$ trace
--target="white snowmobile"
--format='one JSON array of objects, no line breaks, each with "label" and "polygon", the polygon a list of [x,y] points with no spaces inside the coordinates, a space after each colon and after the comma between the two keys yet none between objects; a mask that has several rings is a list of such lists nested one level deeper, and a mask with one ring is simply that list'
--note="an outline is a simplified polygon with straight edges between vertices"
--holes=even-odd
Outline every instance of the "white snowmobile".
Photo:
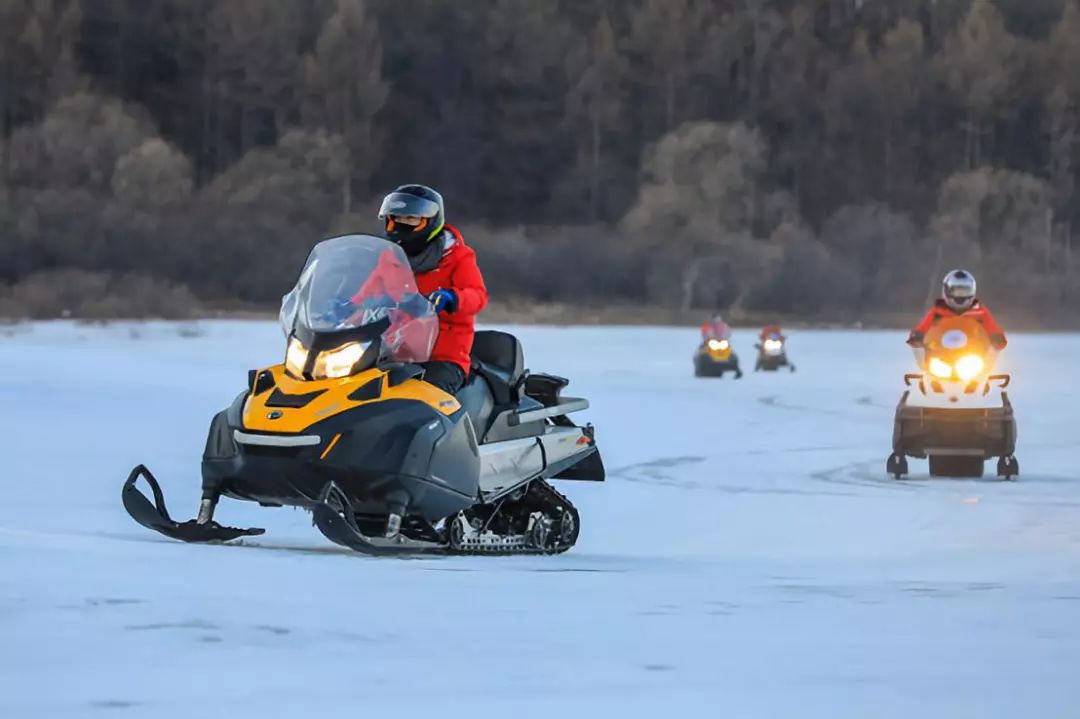
[{"label": "white snowmobile", "polygon": [[986,459],[998,456],[997,475],[1008,480],[1019,474],[1019,463],[1014,455],[1017,435],[1013,408],[1006,390],[1012,380],[1008,374],[992,374],[997,353],[985,328],[977,320],[962,315],[938,321],[927,333],[922,346],[914,349],[923,372],[904,375],[907,389],[901,397],[895,416],[892,453],[887,462],[887,472],[900,480],[908,473],[907,457],[928,458],[931,476],[982,477]]}]

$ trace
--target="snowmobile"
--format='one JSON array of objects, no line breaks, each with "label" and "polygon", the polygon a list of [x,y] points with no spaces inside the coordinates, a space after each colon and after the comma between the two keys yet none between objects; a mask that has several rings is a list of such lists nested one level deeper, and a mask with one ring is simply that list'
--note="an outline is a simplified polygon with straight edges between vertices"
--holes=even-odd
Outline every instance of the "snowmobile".
[{"label": "snowmobile", "polygon": [[761,342],[755,344],[758,353],[754,368],[755,372],[762,371],[776,371],[782,367],[787,367],[791,373],[796,370],[795,365],[790,362],[786,353],[786,338],[781,332],[769,332],[763,337]]},{"label": "snowmobile", "polygon": [[1019,463],[1014,455],[1017,433],[1013,408],[1006,390],[1011,381],[1010,375],[992,373],[997,353],[985,328],[974,318],[958,316],[937,322],[925,336],[922,347],[915,347],[915,355],[923,371],[905,375],[906,387],[896,408],[893,438],[893,452],[887,460],[887,472],[899,480],[908,473],[907,457],[929,458],[930,476],[982,477],[986,459],[998,457],[997,476],[1010,480],[1019,474]]},{"label": "snowmobile", "polygon": [[[189,542],[223,542],[264,533],[264,529],[225,527],[213,518],[221,496],[271,507],[291,505],[311,511],[316,528],[333,542],[363,553],[553,554],[566,551],[576,543],[580,527],[578,510],[548,482],[554,479],[604,481],[605,473],[592,425],[578,426],[568,415],[588,408],[588,400],[563,396],[566,378],[526,371],[521,343],[511,334],[493,331],[476,332],[470,380],[456,397],[424,382],[421,362],[428,358],[440,324],[428,301],[416,291],[415,278],[400,247],[379,238],[353,234],[319,242],[312,251],[294,289],[282,300],[281,323],[287,339],[284,363],[249,372],[247,385],[229,406],[212,419],[202,462],[202,496],[196,519],[178,523],[169,516],[159,482],[143,464],[134,468],[122,488],[123,505],[137,523],[172,538]],[[140,478],[150,486],[153,502],[137,488]]]},{"label": "snowmobile", "polygon": [[702,342],[695,353],[694,358],[694,371],[695,377],[723,377],[726,372],[733,372],[737,380],[742,377],[738,356],[733,351],[729,337],[709,337]]}]

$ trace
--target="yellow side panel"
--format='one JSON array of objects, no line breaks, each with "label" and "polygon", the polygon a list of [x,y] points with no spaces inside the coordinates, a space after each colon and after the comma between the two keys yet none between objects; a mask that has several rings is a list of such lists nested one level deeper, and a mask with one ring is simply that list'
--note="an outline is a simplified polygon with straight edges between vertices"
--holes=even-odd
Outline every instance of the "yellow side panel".
[{"label": "yellow side panel", "polygon": [[[391,399],[400,399],[421,401],[447,416],[460,409],[460,403],[454,398],[428,383],[418,380],[409,380],[391,388],[386,387],[386,373],[378,369],[371,369],[346,378],[330,380],[308,381],[296,380],[287,375],[282,364],[265,369],[273,375],[276,389],[287,395],[302,395],[323,391],[303,408],[269,407],[265,404],[273,394],[275,389],[267,390],[254,397],[249,396],[244,406],[243,419],[244,428],[253,431],[291,434],[302,433],[311,426],[328,418],[365,404],[371,404]],[[382,382],[382,392],[379,398],[373,400],[357,401],[350,399],[348,395],[374,379]]]}]

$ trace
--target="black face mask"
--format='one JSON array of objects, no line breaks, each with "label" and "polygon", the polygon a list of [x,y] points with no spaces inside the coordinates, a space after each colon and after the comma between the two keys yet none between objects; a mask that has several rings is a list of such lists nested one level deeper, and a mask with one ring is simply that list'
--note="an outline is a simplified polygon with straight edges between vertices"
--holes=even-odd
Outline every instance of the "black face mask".
[{"label": "black face mask", "polygon": [[415,255],[409,255],[407,258],[411,268],[415,274],[433,271],[438,265],[442,258],[444,249],[442,241],[437,237],[436,239],[428,242],[421,252]]},{"label": "black face mask", "polygon": [[421,254],[428,244],[428,234],[431,230],[426,226],[418,232],[411,226],[396,222],[394,229],[386,232],[388,239],[402,247],[407,256],[412,257]]}]

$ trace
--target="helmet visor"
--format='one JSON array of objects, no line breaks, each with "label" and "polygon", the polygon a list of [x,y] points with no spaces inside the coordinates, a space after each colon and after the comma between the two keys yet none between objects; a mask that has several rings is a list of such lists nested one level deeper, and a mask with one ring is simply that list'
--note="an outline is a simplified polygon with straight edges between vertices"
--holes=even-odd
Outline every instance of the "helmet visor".
[{"label": "helmet visor", "polygon": [[974,298],[975,294],[975,287],[973,282],[967,281],[950,281],[945,284],[945,296],[950,299],[957,300],[965,300]]},{"label": "helmet visor", "polygon": [[405,193],[394,192],[385,197],[379,211],[379,218],[384,219],[389,216],[400,217],[412,216],[426,218],[433,218],[439,213],[439,206],[433,201]]}]

